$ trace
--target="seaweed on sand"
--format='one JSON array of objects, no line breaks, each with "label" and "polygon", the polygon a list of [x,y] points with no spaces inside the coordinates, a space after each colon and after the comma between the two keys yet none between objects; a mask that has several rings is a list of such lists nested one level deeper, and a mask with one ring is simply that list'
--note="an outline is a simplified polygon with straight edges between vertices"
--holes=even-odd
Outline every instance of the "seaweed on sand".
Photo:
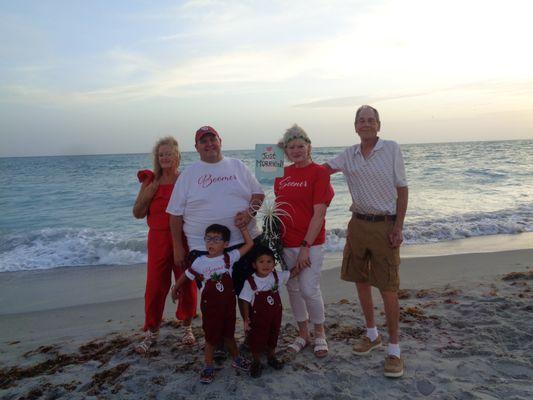
[{"label": "seaweed on sand", "polygon": [[[120,336],[107,341],[100,341],[94,340],[84,345],[79,348],[79,354],[60,354],[56,353],[53,358],[47,360],[32,366],[22,368],[17,366],[0,370],[0,389],[4,389],[10,386],[16,381],[45,374],[49,375],[57,372],[68,365],[85,363],[90,360],[95,360],[105,364],[115,354],[123,348],[128,346],[133,340]],[[56,347],[50,346],[45,347],[41,347],[31,352],[26,353],[26,355],[40,353],[48,353]]]}]

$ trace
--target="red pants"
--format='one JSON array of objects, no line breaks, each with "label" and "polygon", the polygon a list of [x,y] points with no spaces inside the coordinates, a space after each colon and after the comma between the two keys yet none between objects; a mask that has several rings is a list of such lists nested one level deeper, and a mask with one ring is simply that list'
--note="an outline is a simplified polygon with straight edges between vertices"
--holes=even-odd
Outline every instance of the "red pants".
[{"label": "red pants", "polygon": [[[145,319],[144,330],[158,330],[161,323],[166,299],[172,283],[172,271],[176,281],[183,272],[179,267],[174,266],[173,257],[173,249],[172,238],[170,230],[161,230],[149,229],[147,245],[148,249],[147,278],[145,296]],[[176,312],[176,318],[179,320],[189,319],[196,315],[197,300],[197,288],[195,282],[187,280],[181,289]],[[188,248],[184,240],[184,246],[187,253]]]}]

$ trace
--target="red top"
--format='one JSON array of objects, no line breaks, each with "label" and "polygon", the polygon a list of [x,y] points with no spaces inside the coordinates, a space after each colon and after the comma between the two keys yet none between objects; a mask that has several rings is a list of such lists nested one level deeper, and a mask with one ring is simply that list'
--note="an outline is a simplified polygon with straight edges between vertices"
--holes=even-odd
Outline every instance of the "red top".
[{"label": "red top", "polygon": [[[328,207],[335,194],[330,183],[330,176],[327,170],[314,162],[307,166],[302,168],[297,168],[293,165],[284,168],[284,176],[281,178],[276,178],[274,185],[274,192],[276,196],[276,202],[281,203],[280,208],[289,213],[290,217],[282,217],[280,218],[284,225],[283,244],[286,247],[299,247],[307,232],[314,210],[313,206],[317,204],[326,204]],[[312,245],[318,245],[325,243],[325,221],[320,231]]]},{"label": "red top", "polygon": [[[160,184],[150,204],[147,216],[147,224],[151,229],[164,230],[169,230],[169,215],[165,212],[173,190],[174,184]],[[151,183],[154,179],[154,173],[149,170],[140,170],[137,175],[140,182],[144,182]]]}]

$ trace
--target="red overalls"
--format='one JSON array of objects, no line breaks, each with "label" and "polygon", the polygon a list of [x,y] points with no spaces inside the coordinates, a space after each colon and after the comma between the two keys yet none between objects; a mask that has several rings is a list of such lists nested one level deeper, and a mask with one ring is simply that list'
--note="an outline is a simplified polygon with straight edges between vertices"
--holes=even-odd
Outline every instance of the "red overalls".
[{"label": "red overalls", "polygon": [[[250,348],[252,353],[261,353],[268,349],[276,349],[282,318],[282,304],[278,289],[274,290],[258,291],[254,278],[251,276],[247,279],[253,291],[255,292],[251,315],[250,314],[251,330],[249,336],[249,340]],[[273,271],[276,289],[279,281],[276,271]]]},{"label": "red overalls", "polygon": [[[170,184],[162,185],[160,184],[151,202],[147,216],[147,223],[149,227],[147,245],[148,258],[147,263],[147,277],[145,295],[145,317],[144,330],[157,330],[161,324],[165,303],[172,281],[171,275],[173,271],[176,281],[183,272],[182,269],[174,265],[173,256],[173,246],[172,237],[169,226],[169,217],[166,210],[174,185]],[[176,315],[176,319],[182,320],[196,316],[197,298],[197,290],[194,282],[186,282],[180,292]],[[137,172],[140,183],[146,180],[150,183],[154,178],[152,171],[145,170]],[[184,249],[188,254],[188,246],[184,235],[182,235]]]},{"label": "red overalls", "polygon": [[187,270],[195,276],[197,280],[206,284],[201,295],[202,328],[203,328],[206,342],[214,346],[218,345],[225,339],[230,339],[234,338],[236,319],[236,298],[233,286],[233,282],[229,271],[230,267],[228,254],[224,252],[224,261],[228,271],[222,274],[219,280],[210,279],[205,282],[203,275],[199,274],[191,268]]}]

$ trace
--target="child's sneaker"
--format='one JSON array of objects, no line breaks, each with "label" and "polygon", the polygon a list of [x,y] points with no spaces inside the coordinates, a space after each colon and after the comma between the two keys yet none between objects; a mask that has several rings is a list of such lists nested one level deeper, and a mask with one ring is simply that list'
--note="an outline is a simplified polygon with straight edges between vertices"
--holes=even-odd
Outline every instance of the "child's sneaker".
[{"label": "child's sneaker", "polygon": [[258,378],[262,375],[262,371],[263,367],[261,363],[256,361],[253,361],[250,368],[250,376],[254,378]]},{"label": "child's sneaker", "polygon": [[200,382],[204,384],[210,384],[214,379],[215,371],[213,367],[207,366],[202,370],[200,377]]},{"label": "child's sneaker", "polygon": [[240,356],[239,356],[233,360],[232,365],[233,368],[238,369],[244,371],[249,371],[250,369],[251,364],[250,361],[247,360]]}]

